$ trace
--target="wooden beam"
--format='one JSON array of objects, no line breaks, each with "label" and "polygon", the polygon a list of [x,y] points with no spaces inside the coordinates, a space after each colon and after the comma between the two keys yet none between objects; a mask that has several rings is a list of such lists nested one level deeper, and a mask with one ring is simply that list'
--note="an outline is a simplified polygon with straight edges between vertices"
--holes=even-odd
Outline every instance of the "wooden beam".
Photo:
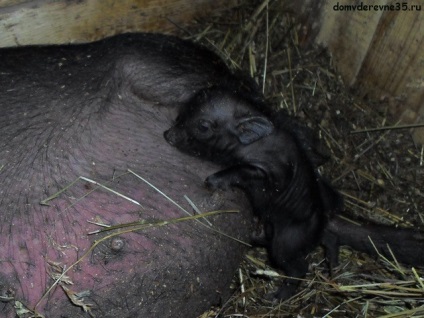
[{"label": "wooden beam", "polygon": [[171,32],[177,29],[176,25],[184,25],[198,17],[233,6],[236,1],[212,0],[79,0],[45,1],[0,0],[0,47],[36,44],[69,43],[88,42],[115,34],[133,31],[150,31]]}]

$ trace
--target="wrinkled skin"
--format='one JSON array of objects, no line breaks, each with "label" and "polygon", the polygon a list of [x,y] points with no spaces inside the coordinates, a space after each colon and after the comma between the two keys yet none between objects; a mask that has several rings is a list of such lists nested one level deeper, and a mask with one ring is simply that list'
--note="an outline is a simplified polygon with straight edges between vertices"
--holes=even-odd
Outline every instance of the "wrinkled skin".
[{"label": "wrinkled skin", "polygon": [[[219,189],[240,188],[247,193],[254,210],[263,226],[263,235],[255,238],[255,242],[267,247],[271,261],[289,277],[302,278],[309,268],[305,257],[320,243],[326,247],[327,258],[331,268],[338,263],[339,245],[348,245],[372,255],[377,255],[376,249],[391,260],[392,256],[388,244],[399,261],[416,266],[424,266],[424,255],[420,252],[424,241],[424,234],[410,229],[402,229],[376,224],[356,225],[336,216],[344,207],[341,197],[314,169],[319,162],[316,158],[306,134],[284,114],[269,115],[259,111],[255,103],[222,87],[212,87],[201,91],[182,108],[173,127],[164,133],[165,139],[171,144],[186,153],[204,158],[222,165],[224,169],[207,177],[205,183],[210,189]],[[272,296],[277,299],[286,299],[295,293],[299,281],[288,279]],[[370,242],[370,237],[375,247]]]},{"label": "wrinkled skin", "polygon": [[[162,136],[164,131],[170,127],[174,111],[189,100],[198,90],[218,82],[239,89],[250,90],[249,85],[230,74],[220,59],[210,52],[186,42],[170,37],[140,34],[119,36],[89,45],[5,49],[0,51],[0,303],[0,317],[15,317],[15,300],[34,310],[48,317],[91,317],[83,309],[72,304],[57,284],[43,299],[43,294],[50,288],[63,270],[68,268],[88,251],[91,245],[107,234],[87,234],[102,228],[98,224],[114,225],[142,220],[166,220],[186,215],[145,183],[131,174],[120,175],[131,169],[152,183],[188,210],[194,212],[182,195],[187,195],[203,212],[221,209],[239,209],[242,213],[213,216],[210,220],[218,229],[240,239],[246,239],[251,230],[247,202],[238,191],[214,195],[203,186],[203,179],[218,169],[214,165],[181,153],[166,143]],[[82,294],[81,303],[91,305],[91,314],[102,317],[195,317],[227,296],[229,283],[244,251],[243,245],[220,235],[194,221],[186,222],[124,234],[102,241],[62,278],[74,284],[64,286],[72,292]],[[139,202],[140,206],[86,181],[79,181],[43,206],[40,201],[53,195],[75,180],[79,175],[103,184]]]},{"label": "wrinkled skin", "polygon": [[[305,258],[320,242],[326,226],[328,216],[341,207],[341,197],[321,177],[314,169],[313,164],[293,133],[285,127],[286,119],[284,115],[275,115],[272,121],[255,109],[255,106],[230,91],[220,88],[208,88],[197,95],[182,109],[174,126],[164,134],[169,143],[186,152],[203,157],[221,164],[226,168],[207,177],[205,184],[212,189],[227,189],[231,187],[239,187],[247,193],[255,213],[263,224],[264,236],[261,240],[261,244],[267,247],[272,262],[279,268],[283,269],[288,277],[303,278],[308,270],[308,263]],[[295,293],[299,280],[287,279],[275,294],[277,299],[286,299]]]}]

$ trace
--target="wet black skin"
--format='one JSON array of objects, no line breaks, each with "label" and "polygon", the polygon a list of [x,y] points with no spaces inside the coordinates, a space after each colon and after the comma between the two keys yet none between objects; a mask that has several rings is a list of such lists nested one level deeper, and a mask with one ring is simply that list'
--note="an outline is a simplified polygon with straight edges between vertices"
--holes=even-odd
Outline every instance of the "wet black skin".
[{"label": "wet black skin", "polygon": [[347,245],[357,250],[365,252],[378,258],[380,253],[390,261],[394,261],[393,254],[398,262],[403,263],[407,266],[424,267],[424,255],[423,251],[424,241],[424,235],[422,230],[413,228],[396,228],[393,226],[371,223],[363,220],[359,220],[360,226],[357,221],[354,223],[338,217],[331,218],[325,231],[323,243],[327,248],[327,257],[333,266],[338,263],[338,250],[341,245]]},{"label": "wet black skin", "polygon": [[[166,140],[178,148],[194,155],[209,158],[227,168],[207,177],[205,183],[209,189],[226,189],[231,186],[238,187],[246,192],[256,214],[264,228],[264,237],[257,242],[267,247],[271,261],[279,268],[283,269],[288,277],[302,278],[308,270],[307,254],[313,250],[320,241],[327,222],[328,215],[341,201],[336,191],[326,184],[315,170],[313,164],[290,130],[284,129],[286,120],[285,115],[277,116],[271,121],[243,99],[224,89],[209,89],[198,94],[179,115],[175,126],[165,133]],[[274,295],[279,299],[285,299],[293,295],[298,285],[298,280],[287,279],[285,283]]]},{"label": "wet black skin", "polygon": [[[340,245],[348,245],[376,256],[376,251],[370,243],[369,236],[383,255],[390,255],[386,244],[391,246],[399,261],[418,266],[424,263],[424,254],[415,252],[422,249],[423,236],[412,230],[399,230],[392,227],[375,224],[360,226],[348,222],[335,215],[343,208],[342,197],[318,173],[315,168],[320,162],[311,149],[312,141],[305,132],[286,115],[282,113],[269,116],[261,112],[257,106],[244,97],[225,88],[207,88],[198,94],[183,108],[176,120],[175,125],[164,134],[166,140],[172,145],[183,151],[195,156],[199,156],[220,164],[226,168],[207,177],[205,181],[206,186],[212,190],[236,187],[243,189],[247,193],[254,210],[264,229],[263,237],[255,238],[256,243],[266,246],[271,260],[275,266],[284,270],[287,276],[298,278],[304,277],[308,269],[307,254],[320,244],[325,245],[328,260],[331,268],[338,263],[338,251]],[[298,285],[298,280],[287,279],[273,296],[278,299],[286,299],[294,294]],[[405,243],[408,247],[402,248]]]}]

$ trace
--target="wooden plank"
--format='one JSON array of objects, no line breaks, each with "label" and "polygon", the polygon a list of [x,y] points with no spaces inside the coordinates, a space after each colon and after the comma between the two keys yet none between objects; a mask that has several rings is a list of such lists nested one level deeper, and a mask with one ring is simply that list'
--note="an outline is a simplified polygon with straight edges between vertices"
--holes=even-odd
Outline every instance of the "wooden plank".
[{"label": "wooden plank", "polygon": [[18,5],[22,3],[29,2],[31,2],[31,0],[0,0],[0,8],[2,7],[6,7]]},{"label": "wooden plank", "polygon": [[[346,84],[354,88],[360,95],[370,97],[375,99],[388,98],[397,102],[390,102],[390,111],[402,119],[404,123],[414,123],[424,120],[424,5],[422,1],[395,2],[388,0],[378,0],[370,2],[363,2],[352,0],[323,0],[313,4],[317,9],[314,15],[308,14],[306,25],[315,27],[315,42],[328,48],[333,55],[336,67],[341,74]],[[391,10],[380,8],[368,10],[359,10],[344,11],[337,10],[336,6],[341,7],[345,5],[357,6],[362,3],[383,6],[395,5]],[[413,133],[414,139],[418,144],[424,144],[424,129],[416,129]],[[302,0],[303,7],[298,5],[301,9],[311,0]],[[407,5],[407,10],[403,10],[402,5]],[[304,16],[305,12],[300,10],[299,14]]]},{"label": "wooden plank", "polygon": [[[319,32],[315,40],[318,44],[326,46],[335,56],[336,66],[341,73],[347,85],[354,85],[368,51],[379,22],[382,12],[356,11],[336,11],[335,6],[339,3],[339,7],[344,5],[353,3],[353,0],[343,0],[341,1],[330,1],[321,13],[322,15],[320,19],[322,22]],[[387,0],[378,0],[375,4],[383,4]]]},{"label": "wooden plank", "polygon": [[119,33],[134,31],[155,31],[168,32],[176,29],[175,24],[183,24],[197,17],[234,5],[235,1],[213,0],[94,0],[33,1],[8,0],[1,3],[0,12],[0,47],[35,44],[68,43],[88,42]]},{"label": "wooden plank", "polygon": [[[424,16],[421,12],[385,12],[380,19],[378,27],[375,32],[373,39],[360,70],[356,78],[357,87],[362,91],[371,91],[372,95],[377,96],[381,96],[390,92],[390,95],[399,99],[411,110],[418,113],[424,104]],[[401,114],[404,110],[402,108],[394,111]]]}]

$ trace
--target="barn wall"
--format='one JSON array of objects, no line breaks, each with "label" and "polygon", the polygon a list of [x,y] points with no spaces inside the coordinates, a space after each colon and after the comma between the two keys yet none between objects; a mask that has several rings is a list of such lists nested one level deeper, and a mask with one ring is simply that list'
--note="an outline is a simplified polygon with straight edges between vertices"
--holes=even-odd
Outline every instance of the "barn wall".
[{"label": "barn wall", "polygon": [[175,31],[178,25],[185,25],[194,18],[227,8],[234,5],[235,1],[213,0],[47,0],[0,0],[0,47],[34,44],[67,43],[72,43],[92,41],[115,34],[132,31],[153,31],[170,32]]},{"label": "barn wall", "polygon": [[[420,0],[401,1],[379,0],[368,1],[346,0],[302,0],[293,5],[296,13],[300,15],[303,26],[308,32],[310,40],[329,48],[334,58],[335,63],[346,84],[354,88],[361,96],[368,96],[375,99],[390,99],[391,111],[406,123],[424,122],[424,2]],[[387,7],[374,7],[367,11],[362,6],[361,10],[345,7],[345,5],[361,5],[373,4]],[[413,131],[416,142],[424,144],[424,128]]]}]

